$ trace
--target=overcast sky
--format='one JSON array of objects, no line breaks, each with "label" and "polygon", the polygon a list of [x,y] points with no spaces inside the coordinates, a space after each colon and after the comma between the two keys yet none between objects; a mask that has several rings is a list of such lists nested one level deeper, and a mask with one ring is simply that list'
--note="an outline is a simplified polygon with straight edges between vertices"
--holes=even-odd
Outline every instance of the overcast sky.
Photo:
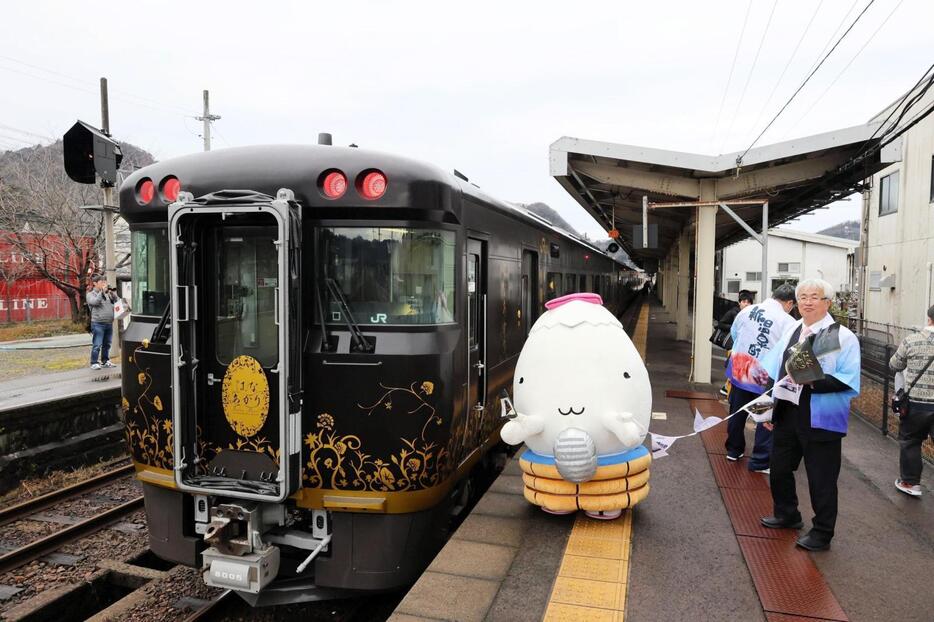
[{"label": "overcast sky", "polygon": [[[30,141],[59,136],[78,118],[99,124],[98,77],[110,79],[112,134],[152,152],[159,160],[200,150],[201,89],[210,89],[212,112],[223,117],[214,124],[214,148],[262,143],[314,143],[319,131],[332,132],[335,141],[404,154],[461,171],[495,197],[518,202],[546,201],[579,229],[599,238],[604,233],[548,174],[548,146],[561,135],[710,154],[744,149],[783,105],[818,60],[870,0],[771,0],[615,2],[302,2],[162,2],[8,2],[0,28],[0,149],[21,147]],[[759,144],[860,124],[910,88],[934,59],[934,3],[927,0],[876,0]],[[813,231],[860,214],[857,200],[801,218],[793,227]]]}]

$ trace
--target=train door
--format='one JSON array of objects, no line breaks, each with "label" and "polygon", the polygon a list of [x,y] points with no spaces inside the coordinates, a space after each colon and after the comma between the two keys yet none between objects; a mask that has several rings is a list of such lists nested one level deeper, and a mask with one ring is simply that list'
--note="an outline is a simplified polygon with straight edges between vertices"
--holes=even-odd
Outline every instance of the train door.
[{"label": "train door", "polygon": [[486,351],[487,296],[486,281],[486,242],[468,237],[466,261],[467,307],[468,357],[467,399],[468,409],[468,421],[472,422],[480,416],[485,407],[487,382]]},{"label": "train door", "polygon": [[301,242],[290,239],[300,231],[289,222],[298,215],[283,201],[268,202],[262,205],[195,206],[173,212],[170,221],[176,251],[171,264],[174,288],[172,293],[173,381],[176,480],[182,490],[244,498],[281,501],[297,487],[300,437],[300,407],[296,387],[300,358],[289,344],[298,338],[298,256]]},{"label": "train door", "polygon": [[539,291],[538,282],[538,256],[536,252],[528,250],[523,250],[522,257],[521,292],[521,316],[523,335],[527,336],[538,315],[539,305],[538,295]]}]

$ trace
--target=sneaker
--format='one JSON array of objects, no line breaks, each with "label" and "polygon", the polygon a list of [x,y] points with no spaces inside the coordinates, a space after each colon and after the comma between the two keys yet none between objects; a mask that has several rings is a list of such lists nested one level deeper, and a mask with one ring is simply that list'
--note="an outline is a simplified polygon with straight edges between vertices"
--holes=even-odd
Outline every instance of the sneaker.
[{"label": "sneaker", "polygon": [[770,473],[770,468],[766,467],[768,468],[760,469],[753,469],[753,472],[758,473],[769,475]]},{"label": "sneaker", "polygon": [[108,360],[101,366],[104,368],[114,368],[117,366]]},{"label": "sneaker", "polygon": [[101,369],[101,365],[98,363],[92,363],[90,367],[91,370],[99,370]]},{"label": "sneaker", "polygon": [[735,462],[739,460],[744,457],[744,453],[741,453],[737,455],[734,455],[727,453],[726,458],[728,461]]},{"label": "sneaker", "polygon": [[895,480],[895,484],[896,488],[900,491],[911,496],[921,497],[922,491],[920,485],[911,485],[905,482],[900,478]]},{"label": "sneaker", "polygon": [[728,392],[725,386],[724,386],[719,389],[719,394],[725,397],[728,397]]}]

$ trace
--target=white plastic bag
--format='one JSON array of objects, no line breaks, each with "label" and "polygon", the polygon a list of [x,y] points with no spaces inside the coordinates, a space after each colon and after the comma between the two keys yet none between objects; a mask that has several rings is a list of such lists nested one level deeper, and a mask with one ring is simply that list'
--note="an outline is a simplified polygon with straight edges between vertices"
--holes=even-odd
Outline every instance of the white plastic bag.
[{"label": "white plastic bag", "polygon": [[130,313],[130,308],[126,301],[121,298],[114,303],[114,316],[116,320],[121,320]]}]

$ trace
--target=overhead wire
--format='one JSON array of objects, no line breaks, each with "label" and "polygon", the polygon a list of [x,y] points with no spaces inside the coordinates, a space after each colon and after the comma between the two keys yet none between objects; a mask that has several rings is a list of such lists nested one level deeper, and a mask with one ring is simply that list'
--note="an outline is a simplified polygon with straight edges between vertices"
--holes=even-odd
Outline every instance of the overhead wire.
[{"label": "overhead wire", "polygon": [[751,127],[752,132],[758,127],[762,117],[783,80],[800,47],[809,31],[825,0],[820,0],[817,5],[811,17],[796,44],[783,69],[771,90]]},{"label": "overhead wire", "polygon": [[2,123],[0,123],[0,128],[36,138],[40,138],[46,140],[54,141],[55,139],[51,136],[40,134],[22,129],[17,127]]},{"label": "overhead wire", "polygon": [[727,83],[722,96],[711,140],[711,146],[713,146],[720,123],[723,110],[735,70],[736,64],[751,10],[753,0],[749,0],[740,34],[735,51],[729,74]]},{"label": "overhead wire", "polygon": [[816,56],[809,68],[807,73],[809,73],[813,70],[837,36],[841,29],[843,27],[850,15],[858,4],[860,0],[853,0],[853,2],[848,10],[841,19],[839,23],[824,45],[820,52]]},{"label": "overhead wire", "polygon": [[785,137],[792,132],[804,118],[806,118],[815,107],[825,96],[861,54],[904,2],[904,0],[900,0],[877,28],[863,44],[850,60],[841,70],[821,94],[815,100],[811,105],[788,129],[785,133]]},{"label": "overhead wire", "polygon": [[870,0],[866,5],[835,43],[832,47],[813,69],[767,125],[744,151],[737,158],[737,167],[741,165],[743,159],[746,155],[762,137],[786,109],[825,62],[832,54],[874,3],[876,0]]},{"label": "overhead wire", "polygon": [[773,0],[773,5],[771,10],[763,33],[760,39],[756,53],[738,102],[727,131],[724,135],[720,150],[722,151],[723,142],[731,137],[737,116],[741,113],[742,107],[751,79],[754,74],[764,42],[767,37],[778,2],[778,0]]},{"label": "overhead wire", "polygon": [[[99,90],[87,86],[90,80],[77,77],[31,63],[6,55],[0,55],[0,59],[68,80],[77,84],[70,84],[59,79],[15,69],[11,67],[0,65],[0,68],[43,81],[92,94],[98,94]],[[197,113],[174,105],[129,93],[119,89],[110,89],[112,97],[152,109],[175,114],[193,116]]]}]

